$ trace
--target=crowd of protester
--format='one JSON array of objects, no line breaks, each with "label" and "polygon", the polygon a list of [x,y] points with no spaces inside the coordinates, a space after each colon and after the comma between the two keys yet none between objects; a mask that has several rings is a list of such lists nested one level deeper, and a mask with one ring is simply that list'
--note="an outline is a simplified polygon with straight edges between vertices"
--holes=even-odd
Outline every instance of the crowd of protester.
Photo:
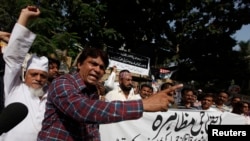
[{"label": "crowd of protester", "polygon": [[99,124],[106,123],[117,122],[125,120],[137,119],[143,116],[143,112],[149,112],[166,111],[169,109],[178,109],[201,110],[224,112],[229,112],[250,118],[249,108],[250,104],[239,97],[233,96],[227,91],[223,90],[216,92],[203,92],[187,85],[177,84],[172,80],[163,82],[157,87],[151,82],[137,82],[133,80],[132,73],[128,70],[118,70],[114,65],[109,76],[106,80],[101,81],[109,64],[108,55],[104,52],[96,48],[85,48],[77,60],[76,71],[63,74],[59,74],[60,61],[46,56],[39,56],[32,54],[27,58],[28,53],[37,35],[25,27],[30,20],[36,18],[41,14],[39,8],[32,6],[28,6],[21,11],[17,22],[14,27],[11,33],[0,32],[0,39],[7,43],[7,47],[1,51],[1,85],[1,109],[12,103],[19,102],[25,104],[29,111],[27,117],[20,123],[12,129],[0,136],[0,140],[7,141],[19,140],[32,141],[39,140],[43,141],[48,140],[65,140],[69,141],[78,140],[89,140],[100,141],[99,128]]},{"label": "crowd of protester", "polygon": [[[200,88],[196,89],[191,85],[187,84],[182,88],[171,92],[167,95],[173,96],[175,100],[171,104],[170,109],[174,110],[174,109],[197,110],[211,111],[222,112],[228,112],[244,116],[248,119],[250,124],[250,103],[246,99],[242,99],[238,93],[237,95],[230,93],[229,88],[220,89],[216,91],[208,90],[204,91]],[[109,76],[103,83],[106,90],[106,94],[102,96],[102,99],[108,101],[120,100],[125,101],[137,99],[145,99],[153,95],[157,92],[171,87],[175,85],[176,81],[169,79],[165,79],[158,81],[156,88],[156,82],[151,82],[147,81],[145,82],[141,81],[136,83],[139,83],[139,91],[135,93],[133,82],[134,82],[132,74],[129,70],[117,70],[116,66],[112,66],[110,70],[116,70],[111,72]]]},{"label": "crowd of protester", "polygon": [[[186,109],[195,110],[203,110],[225,112],[229,112],[250,117],[250,105],[249,101],[243,99],[238,95],[231,94],[228,89],[229,88],[220,89],[216,91],[202,91],[202,89],[196,89],[191,85],[186,84],[182,89],[180,89],[170,93],[174,97],[174,101],[170,108]],[[116,85],[116,88],[112,88],[119,91],[119,96],[114,94],[113,100],[133,100],[132,95],[136,100],[138,97],[144,99],[149,97],[155,93],[152,82],[147,82],[149,81],[143,82],[143,81],[139,83],[139,93],[135,93],[132,91],[134,86],[132,84],[133,80],[131,74],[128,70],[124,70],[118,71],[116,69],[117,74],[118,80],[114,77],[117,76],[112,72],[109,77],[105,80],[104,84],[109,83],[109,85]],[[168,80],[163,80],[159,81],[158,86],[156,92],[162,90],[166,89],[173,86],[176,82],[170,79],[166,79]],[[106,85],[105,84],[107,91],[115,91],[110,89],[111,88]],[[120,74],[127,71],[128,75],[122,75]],[[106,100],[109,101],[110,99],[108,94]],[[116,66],[113,67],[116,68]],[[112,77],[112,79],[109,78]]]}]

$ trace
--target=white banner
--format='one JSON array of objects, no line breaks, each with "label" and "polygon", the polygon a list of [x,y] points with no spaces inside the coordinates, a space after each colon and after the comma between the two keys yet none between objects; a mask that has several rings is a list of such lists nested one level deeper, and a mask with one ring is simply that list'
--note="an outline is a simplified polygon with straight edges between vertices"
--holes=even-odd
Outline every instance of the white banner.
[{"label": "white banner", "polygon": [[223,112],[213,112],[195,111],[189,110],[183,111],[176,109],[178,110],[170,110],[167,112],[156,112],[154,113],[144,112],[143,117],[137,120],[124,121],[117,123],[108,124],[104,124],[100,125],[101,141],[207,141],[208,125],[221,125],[225,124],[236,125],[247,124],[247,119],[243,116],[230,113],[226,112],[222,113]]},{"label": "white banner", "polygon": [[109,55],[109,63],[110,63],[108,67],[111,67],[116,66],[118,70],[122,70],[126,69],[133,73],[140,74],[140,75],[144,75],[148,76],[149,75],[150,65],[150,58],[138,55],[139,54],[134,54],[130,52],[126,52],[118,50],[115,50],[111,48],[110,47],[107,51]]},{"label": "white banner", "polygon": [[150,69],[148,68],[146,69],[131,65],[127,64],[117,61],[111,60],[110,58],[109,63],[109,67],[111,67],[116,66],[118,70],[123,70],[125,69],[130,71],[130,72],[138,74],[147,76],[149,75],[149,71]]}]

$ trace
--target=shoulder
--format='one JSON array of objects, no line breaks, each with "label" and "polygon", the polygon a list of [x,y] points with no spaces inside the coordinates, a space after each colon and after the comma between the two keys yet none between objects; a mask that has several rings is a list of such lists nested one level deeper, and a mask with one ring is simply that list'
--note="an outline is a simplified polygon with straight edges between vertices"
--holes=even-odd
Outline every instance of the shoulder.
[{"label": "shoulder", "polygon": [[81,77],[80,77],[79,73],[70,74],[66,73],[68,74],[64,74],[60,76],[53,80],[55,80],[55,81],[70,80],[71,82],[75,82],[82,81]]},{"label": "shoulder", "polygon": [[142,99],[140,95],[141,94],[135,94],[133,97],[133,99],[138,100],[138,99]]},{"label": "shoulder", "polygon": [[80,73],[76,73],[72,74],[65,74],[60,76],[53,80],[52,84],[51,85],[57,86],[68,85],[66,86],[72,85],[77,88],[81,89],[85,88],[85,85],[79,74]]},{"label": "shoulder", "polygon": [[115,89],[114,89],[110,91],[106,94],[106,96],[111,95],[118,94],[119,93],[119,89],[117,88]]}]

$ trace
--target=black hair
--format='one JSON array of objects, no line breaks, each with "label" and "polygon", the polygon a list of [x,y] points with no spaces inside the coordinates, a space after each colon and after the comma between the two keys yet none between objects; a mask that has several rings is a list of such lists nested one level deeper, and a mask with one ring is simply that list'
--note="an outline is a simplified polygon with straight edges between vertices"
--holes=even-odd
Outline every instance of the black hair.
[{"label": "black hair", "polygon": [[228,97],[229,99],[231,95],[227,90],[221,89],[223,90],[219,90],[217,93],[218,96],[220,93],[224,93],[228,95]]},{"label": "black hair", "polygon": [[232,113],[239,114],[239,115],[243,113],[242,109],[243,105],[243,103],[242,102],[239,102],[235,103],[234,107],[233,105]]},{"label": "black hair", "polygon": [[77,63],[81,64],[89,57],[96,58],[100,57],[104,63],[105,70],[108,67],[109,63],[109,61],[107,53],[102,50],[98,48],[90,47],[86,47],[88,48],[84,48],[82,52],[77,61]]},{"label": "black hair", "polygon": [[202,93],[201,100],[202,100],[207,97],[212,97],[214,102],[215,98],[215,97],[213,93],[204,93],[203,95]]},{"label": "black hair", "polygon": [[140,85],[140,90],[144,87],[150,88],[153,92],[153,88],[150,84],[144,83]]},{"label": "black hair", "polygon": [[195,96],[195,90],[192,88],[188,87],[184,87],[181,91],[181,96],[183,97],[184,96],[186,92],[192,91]]},{"label": "black hair", "polygon": [[172,84],[174,83],[166,82],[161,85],[160,90],[163,90],[168,88],[174,85]]},{"label": "black hair", "polygon": [[59,60],[54,58],[48,57],[49,65],[54,63],[57,64],[59,70],[60,65],[60,61]]},{"label": "black hair", "polygon": [[242,100],[241,96],[235,95],[231,98],[231,102],[233,99],[240,98],[238,99]]}]

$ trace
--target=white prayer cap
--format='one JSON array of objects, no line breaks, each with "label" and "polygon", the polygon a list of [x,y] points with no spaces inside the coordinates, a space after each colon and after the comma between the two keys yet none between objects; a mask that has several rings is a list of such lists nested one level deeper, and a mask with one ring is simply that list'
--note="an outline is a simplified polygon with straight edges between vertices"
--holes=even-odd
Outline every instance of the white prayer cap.
[{"label": "white prayer cap", "polygon": [[27,68],[26,70],[32,69],[41,70],[47,72],[48,72],[48,58],[44,56],[40,57],[39,57],[35,55],[33,55],[29,60],[27,64]]}]

